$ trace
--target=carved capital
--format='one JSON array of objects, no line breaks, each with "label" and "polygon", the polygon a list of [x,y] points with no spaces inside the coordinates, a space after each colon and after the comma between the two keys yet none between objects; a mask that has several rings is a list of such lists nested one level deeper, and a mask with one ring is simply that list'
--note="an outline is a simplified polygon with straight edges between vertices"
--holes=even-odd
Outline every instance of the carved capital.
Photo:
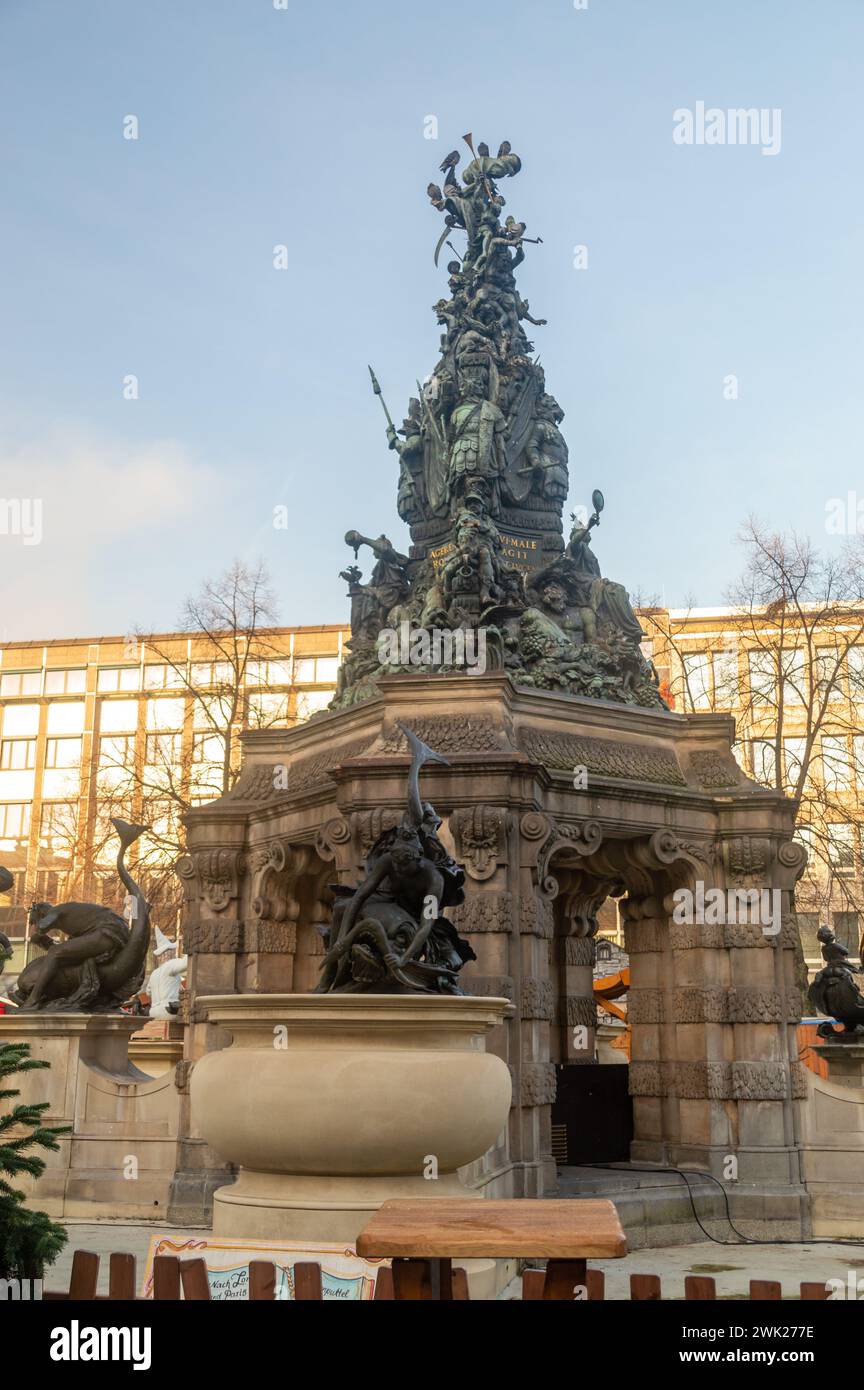
[{"label": "carved capital", "polygon": [[201,901],[214,913],[224,912],[239,895],[241,877],[245,871],[246,863],[243,852],[235,848],[222,847],[196,850],[180,857],[174,868],[183,883],[184,896],[187,902]]}]

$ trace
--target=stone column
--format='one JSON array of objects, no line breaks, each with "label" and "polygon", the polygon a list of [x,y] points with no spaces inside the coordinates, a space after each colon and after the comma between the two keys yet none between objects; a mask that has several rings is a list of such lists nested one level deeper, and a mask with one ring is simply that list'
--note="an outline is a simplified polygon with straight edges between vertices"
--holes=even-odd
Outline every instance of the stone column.
[{"label": "stone column", "polygon": [[170,1196],[169,1219],[180,1225],[209,1226],[213,1191],[233,1178],[231,1166],[210,1148],[194,1127],[189,1096],[189,1077],[196,1061],[208,1052],[226,1045],[228,1038],[210,1022],[195,1001],[203,995],[236,991],[236,960],[242,944],[241,887],[247,864],[240,837],[244,828],[241,824],[232,844],[194,849],[194,823],[189,835],[190,852],[179,860],[177,870],[184,887],[185,906],[183,932],[184,948],[189,957],[184,1021],[186,1025],[183,1060],[176,1065],[175,1082],[181,1098],[176,1168]]}]

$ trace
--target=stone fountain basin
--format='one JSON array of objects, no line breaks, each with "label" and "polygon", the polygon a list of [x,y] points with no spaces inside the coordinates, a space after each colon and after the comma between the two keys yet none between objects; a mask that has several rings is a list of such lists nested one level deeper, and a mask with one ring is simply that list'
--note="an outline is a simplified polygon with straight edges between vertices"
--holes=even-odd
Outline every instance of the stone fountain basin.
[{"label": "stone fountain basin", "polygon": [[[496,1140],[506,1125],[511,1098],[511,1077],[505,1062],[485,1050],[485,1036],[503,1021],[511,1006],[505,998],[410,995],[256,995],[208,995],[199,999],[211,1022],[231,1031],[232,1044],[197,1061],[191,1076],[192,1111],[198,1131],[225,1159],[259,1173],[371,1177],[396,1174],[420,1180],[431,1156],[443,1176],[478,1159]],[[436,1183],[424,1184],[427,1195],[436,1194]]]}]

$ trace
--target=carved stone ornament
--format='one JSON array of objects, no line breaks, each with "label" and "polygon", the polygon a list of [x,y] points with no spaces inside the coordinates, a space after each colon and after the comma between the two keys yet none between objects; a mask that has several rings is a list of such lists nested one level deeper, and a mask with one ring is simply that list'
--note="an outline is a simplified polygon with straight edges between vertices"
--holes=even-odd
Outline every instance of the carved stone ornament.
[{"label": "carved stone ornament", "polygon": [[456,809],[450,814],[449,825],[453,837],[457,855],[471,878],[482,881],[491,877],[506,854],[506,843],[510,817],[505,809],[480,803],[470,807]]},{"label": "carved stone ornament", "polygon": [[511,933],[513,929],[513,897],[509,892],[495,893],[474,894],[465,902],[450,909],[452,921],[459,931],[470,935],[476,933]]},{"label": "carved stone ornament", "polygon": [[202,899],[213,912],[219,913],[224,912],[239,894],[239,880],[245,869],[245,859],[243,853],[237,849],[222,848],[195,851],[192,857]]}]

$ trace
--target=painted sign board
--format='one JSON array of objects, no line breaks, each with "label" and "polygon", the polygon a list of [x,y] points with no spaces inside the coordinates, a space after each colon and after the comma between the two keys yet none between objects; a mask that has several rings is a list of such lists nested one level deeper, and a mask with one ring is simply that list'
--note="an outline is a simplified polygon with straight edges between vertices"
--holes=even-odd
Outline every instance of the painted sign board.
[{"label": "painted sign board", "polygon": [[145,1268],[142,1290],[142,1297],[152,1297],[154,1259],[158,1255],[172,1255],[180,1259],[203,1258],[207,1266],[211,1298],[219,1301],[248,1300],[248,1268],[250,1260],[268,1260],[274,1263],[276,1280],[275,1298],[283,1302],[294,1298],[294,1263],[314,1261],[321,1265],[324,1301],[357,1301],[373,1299],[377,1271],[390,1261],[368,1261],[359,1257],[352,1246],[332,1243],[244,1240],[205,1235],[185,1236],[180,1231],[151,1236]]}]

